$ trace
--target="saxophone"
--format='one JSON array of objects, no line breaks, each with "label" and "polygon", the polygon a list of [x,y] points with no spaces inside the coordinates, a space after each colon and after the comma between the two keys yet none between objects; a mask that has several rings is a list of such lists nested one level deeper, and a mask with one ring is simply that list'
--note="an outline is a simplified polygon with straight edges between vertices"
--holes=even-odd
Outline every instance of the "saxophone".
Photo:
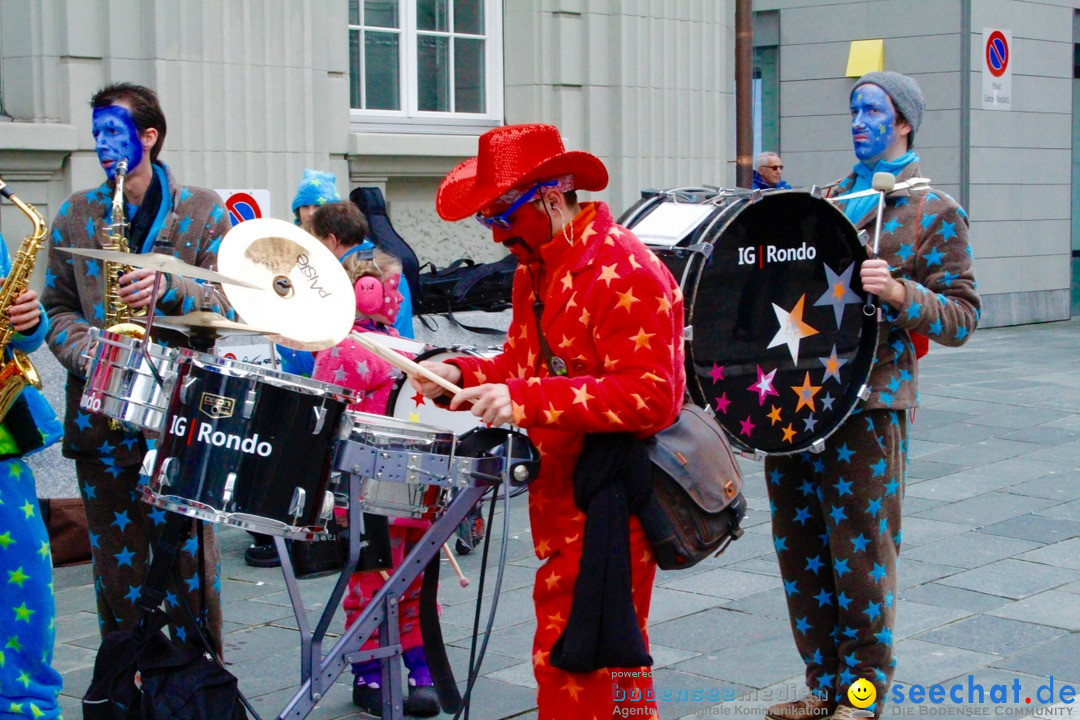
[{"label": "saxophone", "polygon": [[[11,269],[0,290],[0,316],[4,328],[0,332],[0,357],[5,356],[4,352],[15,332],[14,328],[7,319],[8,311],[18,297],[27,290],[34,267],[36,256],[42,245],[47,231],[47,224],[42,216],[35,208],[16,197],[0,179],[0,194],[12,201],[33,223],[33,231],[23,241],[12,263]],[[40,390],[42,386],[39,374],[25,352],[12,347],[9,358],[0,364],[0,422],[4,418],[23,389],[31,385]]]},{"label": "saxophone", "polygon": [[[130,321],[134,316],[142,317],[147,313],[144,307],[136,311],[122,301],[119,295],[120,286],[119,277],[130,270],[130,267],[111,261],[103,261],[104,285],[105,327],[109,331],[138,339],[145,338],[145,329]],[[127,224],[125,215],[123,188],[127,170],[127,160],[120,160],[116,167],[114,192],[111,211],[112,221],[107,227],[107,234],[102,244],[102,249],[125,252],[130,252],[126,235]]]}]

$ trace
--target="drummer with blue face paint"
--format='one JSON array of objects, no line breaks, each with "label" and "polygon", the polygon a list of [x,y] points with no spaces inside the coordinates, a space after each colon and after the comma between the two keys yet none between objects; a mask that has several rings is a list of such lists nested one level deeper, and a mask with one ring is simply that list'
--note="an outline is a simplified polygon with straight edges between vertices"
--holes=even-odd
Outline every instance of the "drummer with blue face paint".
[{"label": "drummer with blue face paint", "polygon": [[[861,262],[861,291],[879,297],[880,319],[874,365],[868,381],[870,393],[817,453],[767,457],[764,466],[772,514],[772,528],[796,649],[805,662],[805,682],[810,691],[804,698],[771,706],[766,714],[774,720],[804,720],[829,717],[846,720],[856,717],[847,690],[863,679],[876,690],[876,701],[865,709],[880,718],[897,662],[893,652],[898,590],[897,561],[901,544],[901,507],[907,468],[908,415],[917,405],[918,368],[911,335],[917,332],[942,345],[957,346],[966,342],[978,323],[981,305],[976,288],[966,212],[950,197],[923,180],[913,143],[925,110],[924,96],[915,79],[893,72],[872,72],[857,80],[850,93],[851,131],[856,161],[851,173],[828,190],[857,229],[875,233],[879,193],[842,199],[871,189],[876,172],[894,175],[894,190],[886,194],[877,256]],[[826,378],[810,373],[811,383],[824,386]],[[861,303],[844,307],[842,312],[861,312]]]},{"label": "drummer with blue face paint", "polygon": [[[68,372],[62,453],[75,461],[75,471],[87,513],[101,633],[132,628],[142,614],[137,603],[149,562],[151,544],[164,525],[165,511],[153,509],[138,499],[139,468],[148,442],[138,430],[110,427],[110,418],[81,409],[80,402],[86,380],[85,357],[91,327],[103,328],[108,312],[103,263],[97,259],[50,251],[42,300],[50,321],[46,342]],[[91,100],[94,149],[106,177],[98,187],[73,194],[62,204],[52,224],[51,247],[100,248],[108,239],[114,219],[127,221],[125,234],[130,253],[158,252],[173,255],[187,263],[210,269],[216,267],[216,248],[231,224],[217,193],[204,188],[180,185],[159,157],[166,134],[166,118],[155,93],[147,87],[120,82],[98,91]],[[207,294],[200,282],[175,275],[161,275],[154,294],[156,271],[137,268],[120,276],[119,302],[136,309],[153,307],[158,314],[179,315],[203,308],[236,319],[219,287]],[[209,527],[203,532],[204,571],[199,570],[197,539],[193,532],[179,555],[180,584],[169,587],[169,607],[176,610],[181,593],[195,613],[202,608],[211,642],[220,653],[221,625],[217,543]],[[124,218],[112,218],[119,161],[128,163],[123,185]],[[185,338],[154,331],[156,342],[179,344]],[[172,629],[179,640],[190,639],[191,628],[179,624]]]}]

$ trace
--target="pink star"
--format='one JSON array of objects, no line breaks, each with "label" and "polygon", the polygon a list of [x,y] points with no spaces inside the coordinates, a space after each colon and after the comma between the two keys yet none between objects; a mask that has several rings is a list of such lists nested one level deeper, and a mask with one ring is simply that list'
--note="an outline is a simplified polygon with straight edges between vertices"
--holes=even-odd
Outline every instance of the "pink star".
[{"label": "pink star", "polygon": [[723,376],[724,366],[719,366],[714,363],[711,371],[708,373],[714,384],[719,381],[723,380]]},{"label": "pink star", "polygon": [[772,383],[774,377],[778,369],[775,369],[766,375],[758,365],[756,365],[757,375],[757,381],[746,389],[757,392],[759,396],[759,406],[763,405],[765,398],[771,395],[776,396],[780,394],[773,388]]},{"label": "pink star", "polygon": [[732,402],[726,397],[726,391],[721,396],[715,398],[715,406],[718,411],[722,413],[726,414],[728,405]]},{"label": "pink star", "polygon": [[752,423],[750,415],[744,420],[740,422],[740,435],[744,435],[749,438],[753,429],[757,426]]}]

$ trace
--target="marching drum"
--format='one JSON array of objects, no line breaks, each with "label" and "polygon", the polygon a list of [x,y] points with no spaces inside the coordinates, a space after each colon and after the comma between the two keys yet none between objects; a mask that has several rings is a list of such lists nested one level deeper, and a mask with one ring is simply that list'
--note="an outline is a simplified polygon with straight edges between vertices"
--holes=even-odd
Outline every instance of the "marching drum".
[{"label": "marching drum", "polygon": [[680,283],[684,296],[687,332],[686,354],[688,391],[695,403],[710,407],[735,444],[748,453],[781,455],[822,448],[825,439],[840,426],[864,395],[877,344],[877,318],[862,312],[864,300],[859,271],[866,252],[853,225],[837,207],[815,194],[796,191],[738,193],[694,188],[688,191],[670,191],[646,197],[626,212],[620,222],[630,228],[656,253]]},{"label": "marching drum", "polygon": [[176,385],[154,459],[151,480],[142,487],[145,502],[207,521],[229,524],[263,533],[307,540],[321,537],[334,506],[333,494],[326,489],[339,423],[354,395],[348,389],[187,349],[180,350]]},{"label": "marching drum", "polygon": [[106,330],[91,327],[86,382],[80,404],[82,408],[114,419],[133,427],[151,431],[160,431],[164,423],[170,397],[178,370],[178,351],[155,343]]},{"label": "marching drum", "polygon": [[[425,398],[413,389],[407,376],[403,375],[395,381],[388,400],[387,415],[403,420],[451,430],[459,436],[474,428],[486,426],[481,420],[468,411],[452,411],[446,406],[436,404],[432,399]],[[427,360],[438,362],[449,358],[469,355],[483,357],[490,357],[501,351],[496,349],[481,352],[472,347],[431,348],[416,355],[415,362],[421,362]]]}]

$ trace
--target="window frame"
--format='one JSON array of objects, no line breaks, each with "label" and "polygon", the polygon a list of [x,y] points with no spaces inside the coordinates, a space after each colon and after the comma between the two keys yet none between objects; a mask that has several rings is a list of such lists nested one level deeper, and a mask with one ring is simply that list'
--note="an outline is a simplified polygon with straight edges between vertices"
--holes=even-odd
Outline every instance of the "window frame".
[{"label": "window frame", "polygon": [[[397,0],[399,16],[400,59],[398,74],[402,110],[367,109],[350,107],[350,129],[354,131],[438,133],[451,129],[456,132],[483,131],[502,124],[504,95],[503,72],[502,0],[480,0],[484,16],[483,36],[448,31],[418,30],[416,0]],[[473,38],[483,37],[485,56],[484,80],[486,113],[427,111],[419,110],[419,96],[417,79],[419,39],[420,35],[452,38],[458,37]],[[350,84],[353,63],[352,44],[350,38],[348,66]],[[371,26],[347,23],[348,31],[358,30],[362,32]],[[451,48],[451,66],[450,83],[454,85],[453,64]],[[362,36],[357,52],[364,53]],[[453,15],[451,11],[450,24],[452,28]],[[362,9],[364,0],[358,0]]]}]

